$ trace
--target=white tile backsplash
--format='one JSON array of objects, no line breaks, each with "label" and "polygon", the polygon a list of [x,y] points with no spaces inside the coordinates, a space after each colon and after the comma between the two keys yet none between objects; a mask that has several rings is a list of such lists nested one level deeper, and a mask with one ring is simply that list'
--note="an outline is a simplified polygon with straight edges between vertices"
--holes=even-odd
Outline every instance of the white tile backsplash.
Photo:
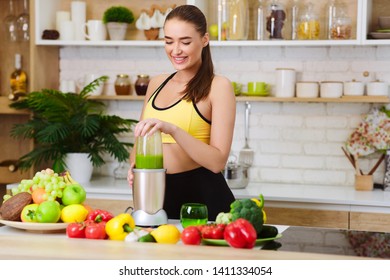
[{"label": "white tile backsplash", "polygon": [[[278,182],[329,185],[327,184],[354,185],[354,171],[340,148],[361,120],[362,115],[368,113],[372,106],[382,106],[378,105],[355,103],[312,103],[252,102],[250,122],[249,144],[255,151],[254,164],[249,173],[251,180],[259,182]],[[366,81],[380,79],[390,82],[390,46],[370,47],[350,47],[346,46],[332,47],[284,47],[270,46],[268,47],[212,47],[212,51],[216,72],[226,76],[230,79],[245,84],[250,81],[260,80],[273,84],[275,80],[275,68],[282,67],[297,69],[297,80],[315,81],[332,80],[348,81],[354,79]],[[105,88],[105,94],[113,95],[113,84],[118,73],[126,73],[130,75],[131,81],[135,82],[137,74],[145,73],[153,76],[162,73],[169,73],[174,71],[162,47],[61,47],[60,52],[60,79],[79,79],[84,73],[97,72],[111,77]],[[107,112],[128,118],[138,119],[142,108],[142,101],[104,101],[108,104]],[[244,103],[238,102],[232,152],[237,155],[244,144]],[[107,155],[108,163],[94,172],[110,175],[118,164]],[[361,160],[360,166],[367,171],[376,163],[377,155]],[[375,181],[381,182],[384,168],[382,163],[375,175]],[[369,77],[363,77],[363,71],[368,71]],[[124,136],[132,140],[132,135]]]}]

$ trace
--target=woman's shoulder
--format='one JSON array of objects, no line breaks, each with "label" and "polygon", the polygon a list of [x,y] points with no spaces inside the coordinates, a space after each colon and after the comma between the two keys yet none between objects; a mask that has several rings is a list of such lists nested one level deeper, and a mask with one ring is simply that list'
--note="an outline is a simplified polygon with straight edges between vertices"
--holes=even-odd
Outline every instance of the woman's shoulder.
[{"label": "woman's shoulder", "polygon": [[234,96],[234,92],[233,88],[232,83],[229,79],[223,76],[219,75],[215,75],[215,76],[212,82],[210,94],[211,97],[218,96],[224,96],[222,97],[230,96]]}]

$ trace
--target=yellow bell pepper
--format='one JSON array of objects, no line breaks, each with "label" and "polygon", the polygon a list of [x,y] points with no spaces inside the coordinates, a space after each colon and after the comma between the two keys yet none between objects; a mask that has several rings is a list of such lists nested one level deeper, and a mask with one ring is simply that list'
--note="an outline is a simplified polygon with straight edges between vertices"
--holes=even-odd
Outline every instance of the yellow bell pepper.
[{"label": "yellow bell pepper", "polygon": [[259,195],[260,200],[256,198],[252,198],[251,200],[255,202],[260,209],[261,207],[263,214],[263,223],[266,223],[267,219],[267,217],[263,207],[264,207],[264,198],[262,194]]},{"label": "yellow bell pepper", "polygon": [[131,232],[132,232],[135,226],[135,224],[134,220],[130,214],[126,213],[123,213],[116,216],[107,222],[106,225],[105,229],[107,234],[111,240],[125,240],[126,236]]}]

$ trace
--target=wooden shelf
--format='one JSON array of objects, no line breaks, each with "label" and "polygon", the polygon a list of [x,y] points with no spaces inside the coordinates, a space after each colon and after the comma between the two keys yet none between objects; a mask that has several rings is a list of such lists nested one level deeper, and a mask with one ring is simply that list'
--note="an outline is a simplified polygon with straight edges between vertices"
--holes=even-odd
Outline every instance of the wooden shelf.
[{"label": "wooden shelf", "polygon": [[28,111],[22,110],[16,110],[9,107],[9,106],[11,102],[6,96],[0,96],[0,114],[20,115],[28,115],[29,113]]},{"label": "wooden shelf", "polygon": [[121,96],[115,95],[101,95],[97,96],[92,96],[88,97],[91,99],[98,100],[120,100],[137,101],[142,101],[144,100],[144,96],[130,95],[125,95]]}]

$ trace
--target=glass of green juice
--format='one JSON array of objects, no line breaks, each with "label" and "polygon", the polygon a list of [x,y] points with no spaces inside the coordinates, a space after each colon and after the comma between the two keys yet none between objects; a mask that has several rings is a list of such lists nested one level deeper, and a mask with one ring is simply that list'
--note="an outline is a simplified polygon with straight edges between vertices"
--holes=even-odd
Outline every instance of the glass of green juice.
[{"label": "glass of green juice", "polygon": [[207,224],[208,220],[208,210],[206,205],[205,204],[197,203],[186,203],[181,206],[180,215],[180,219],[181,225],[185,228],[189,226],[193,226]]}]

